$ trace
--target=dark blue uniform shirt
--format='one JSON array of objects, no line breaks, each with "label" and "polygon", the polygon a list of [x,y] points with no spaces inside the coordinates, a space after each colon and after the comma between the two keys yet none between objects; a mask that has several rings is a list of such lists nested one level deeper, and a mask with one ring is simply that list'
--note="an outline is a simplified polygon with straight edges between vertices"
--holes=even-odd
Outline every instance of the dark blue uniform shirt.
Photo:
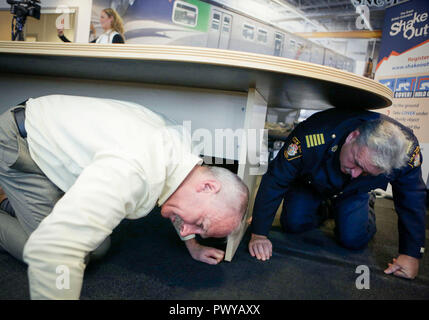
[{"label": "dark blue uniform shirt", "polygon": [[[289,136],[285,144],[276,157],[270,164],[267,172],[263,177],[255,201],[251,228],[253,233],[261,235],[268,235],[277,210],[283,198],[293,183],[299,183],[307,185],[314,191],[327,198],[334,197],[346,197],[353,194],[364,193],[379,188],[386,190],[388,183],[391,182],[395,207],[399,220],[399,253],[421,258],[424,249],[425,231],[426,187],[422,179],[421,166],[422,159],[417,139],[409,128],[386,116],[375,112],[360,110],[348,111],[335,108],[317,113],[298,125]],[[412,143],[409,147],[409,160],[407,165],[399,169],[394,170],[390,175],[363,176],[353,179],[348,175],[343,174],[340,169],[339,153],[348,134],[357,128],[362,122],[381,118],[399,125],[407,135]]]}]

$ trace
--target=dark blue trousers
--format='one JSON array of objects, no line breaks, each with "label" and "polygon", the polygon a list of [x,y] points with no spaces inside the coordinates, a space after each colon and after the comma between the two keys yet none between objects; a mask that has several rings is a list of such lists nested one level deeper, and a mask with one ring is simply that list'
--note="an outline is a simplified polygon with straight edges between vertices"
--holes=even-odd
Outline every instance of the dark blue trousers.
[{"label": "dark blue trousers", "polygon": [[[351,249],[360,249],[366,246],[376,232],[375,217],[374,212],[369,209],[369,193],[361,193],[344,197],[340,197],[331,200],[333,212],[335,219],[335,232],[337,239],[342,246]],[[284,199],[282,212],[280,220],[283,227],[286,232],[297,233],[303,232],[318,227],[320,223],[320,216],[318,213],[318,209],[324,198],[307,188],[298,186],[288,191]]]}]

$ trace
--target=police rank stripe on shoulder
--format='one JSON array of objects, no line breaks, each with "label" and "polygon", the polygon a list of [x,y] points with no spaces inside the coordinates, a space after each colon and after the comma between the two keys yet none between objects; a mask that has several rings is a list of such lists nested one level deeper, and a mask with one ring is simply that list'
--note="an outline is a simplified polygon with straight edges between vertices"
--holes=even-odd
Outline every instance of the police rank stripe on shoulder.
[{"label": "police rank stripe on shoulder", "polygon": [[324,135],[322,134],[314,134],[310,135],[306,135],[305,137],[307,146],[307,148],[314,147],[316,146],[325,144]]}]

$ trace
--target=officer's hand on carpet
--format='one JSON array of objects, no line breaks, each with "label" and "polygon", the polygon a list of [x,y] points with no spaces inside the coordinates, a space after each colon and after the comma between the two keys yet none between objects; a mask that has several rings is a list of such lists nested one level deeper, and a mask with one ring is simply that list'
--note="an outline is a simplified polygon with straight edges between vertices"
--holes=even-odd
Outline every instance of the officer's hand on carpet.
[{"label": "officer's hand on carpet", "polygon": [[255,255],[258,260],[260,260],[264,261],[269,259],[272,255],[272,244],[270,240],[265,236],[260,235],[252,234],[251,239],[249,242],[249,246],[248,246],[251,256],[255,257]]},{"label": "officer's hand on carpet", "polygon": [[201,245],[197,242],[195,238],[185,241],[187,247],[191,255],[195,260],[207,263],[212,265],[217,264],[223,260],[225,252],[221,250],[214,248]]},{"label": "officer's hand on carpet", "polygon": [[413,257],[406,255],[399,255],[397,259],[393,258],[393,263],[388,263],[388,268],[384,272],[387,274],[392,274],[392,273],[396,276],[405,278],[409,279],[413,279],[417,276],[419,268],[419,260]]}]

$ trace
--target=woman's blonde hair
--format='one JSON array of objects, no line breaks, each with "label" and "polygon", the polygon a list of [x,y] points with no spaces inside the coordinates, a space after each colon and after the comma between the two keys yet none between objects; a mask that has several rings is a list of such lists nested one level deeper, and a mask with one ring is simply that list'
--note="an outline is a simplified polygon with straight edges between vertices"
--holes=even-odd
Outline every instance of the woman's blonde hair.
[{"label": "woman's blonde hair", "polygon": [[112,26],[111,24],[112,29],[120,34],[124,39],[124,28],[122,19],[116,10],[111,8],[106,8],[102,10],[105,13],[110,17],[113,17]]}]

